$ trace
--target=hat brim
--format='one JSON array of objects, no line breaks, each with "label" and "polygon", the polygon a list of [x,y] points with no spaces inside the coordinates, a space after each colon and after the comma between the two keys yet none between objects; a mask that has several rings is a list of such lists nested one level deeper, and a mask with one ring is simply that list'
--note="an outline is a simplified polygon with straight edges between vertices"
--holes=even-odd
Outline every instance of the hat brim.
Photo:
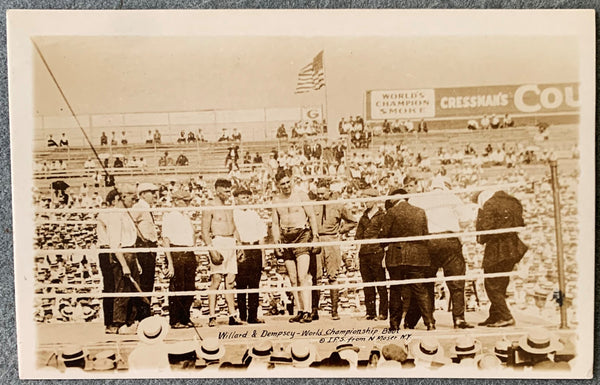
[{"label": "hat brim", "polygon": [[287,347],[286,352],[292,359],[292,365],[296,367],[307,367],[316,360],[316,350],[315,346],[311,345],[309,347],[309,353],[308,357],[304,360],[300,361],[295,359],[291,351],[291,344]]},{"label": "hat brim", "polygon": [[[484,370],[496,370],[501,368],[502,364],[502,360],[492,353],[483,353],[485,354],[480,354],[475,357],[475,361],[474,363],[477,368]],[[486,357],[486,356],[490,356],[495,358],[497,363],[497,367],[493,367],[485,368],[480,366],[480,363],[482,359]]]},{"label": "hat brim", "polygon": [[147,336],[144,332],[144,320],[142,320],[138,326],[137,331],[137,335],[140,341],[149,344],[154,344],[163,341],[166,336],[169,332],[170,326],[166,318],[155,316],[153,316],[158,318],[160,322],[161,329],[158,335],[153,337]]},{"label": "hat brim", "polygon": [[456,351],[456,346],[452,346],[450,349],[450,355],[452,356],[467,355],[481,353],[482,349],[482,345],[480,341],[478,340],[474,340],[473,348],[471,350],[465,351]]},{"label": "hat brim", "polygon": [[222,358],[225,354],[225,349],[221,346],[219,346],[219,348],[218,352],[213,354],[209,354],[203,351],[201,346],[197,351],[198,356],[206,360],[218,360]]},{"label": "hat brim", "polygon": [[524,335],[519,338],[518,342],[521,349],[528,353],[533,354],[548,354],[562,349],[563,345],[559,342],[557,337],[551,336],[550,339],[550,345],[545,348],[535,348],[530,346],[527,342],[528,336]]},{"label": "hat brim", "polygon": [[413,340],[409,345],[409,350],[413,358],[423,361],[429,362],[433,362],[444,363],[447,361],[445,358],[443,347],[438,343],[437,352],[434,354],[427,354],[423,352],[420,348],[421,340]]}]

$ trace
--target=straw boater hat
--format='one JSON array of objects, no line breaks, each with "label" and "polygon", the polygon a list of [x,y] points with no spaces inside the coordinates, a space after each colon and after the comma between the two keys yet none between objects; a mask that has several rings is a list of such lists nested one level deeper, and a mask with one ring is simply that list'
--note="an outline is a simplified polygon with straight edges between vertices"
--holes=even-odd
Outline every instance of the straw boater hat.
[{"label": "straw boater hat", "polygon": [[273,346],[271,342],[267,340],[260,340],[251,347],[248,352],[249,356],[256,358],[269,358],[273,350]]},{"label": "straw boater hat", "polygon": [[509,341],[505,339],[501,339],[503,340],[499,340],[495,343],[494,352],[494,353],[499,360],[504,363],[506,363],[508,358],[508,349],[511,345],[510,341]]},{"label": "straw boater hat", "polygon": [[162,317],[158,316],[154,316],[143,319],[139,324],[137,330],[137,334],[140,341],[149,344],[154,344],[163,341],[167,334],[169,330],[169,325],[166,319]]},{"label": "straw boater hat", "polygon": [[151,183],[140,183],[138,187],[137,188],[137,193],[140,194],[147,191],[157,191],[158,189],[159,188],[155,185]]},{"label": "straw boater hat", "polygon": [[475,364],[479,369],[486,370],[491,370],[498,369],[502,367],[502,363],[500,359],[494,354],[489,353],[485,353],[475,357]]},{"label": "straw boater hat", "polygon": [[218,360],[224,356],[225,350],[223,346],[222,346],[217,338],[207,338],[203,340],[200,348],[197,353],[202,358],[206,360]]},{"label": "straw boater hat", "polygon": [[342,344],[337,346],[335,350],[338,353],[344,350],[352,350],[357,353],[360,351],[360,348],[349,343],[345,344]]},{"label": "straw boater hat", "polygon": [[168,346],[168,359],[170,364],[175,364],[179,363],[183,361],[195,361],[197,358],[197,351],[198,345],[196,341],[182,341]]},{"label": "straw boater hat", "polygon": [[450,352],[452,356],[463,356],[480,353],[481,351],[481,342],[469,335],[464,335],[459,337],[458,337],[454,345],[451,349]]},{"label": "straw boater hat", "polygon": [[92,361],[92,366],[94,370],[106,371],[107,370],[112,370],[116,368],[116,353],[111,350],[105,350],[101,351],[95,355]]},{"label": "straw boater hat", "polygon": [[528,334],[521,337],[518,342],[521,349],[531,354],[547,354],[561,349],[563,345],[559,342],[557,337],[546,330],[541,328],[531,330]]},{"label": "straw boater hat", "polygon": [[287,349],[292,359],[293,366],[298,367],[308,367],[311,363],[315,361],[316,357],[316,351],[315,346],[306,342],[307,341],[298,340],[289,345]]},{"label": "straw boater hat", "polygon": [[415,339],[410,343],[409,348],[410,352],[414,358],[422,361],[429,362],[436,362],[445,363],[447,360],[444,355],[444,351],[438,340],[434,337],[427,336],[420,339]]}]

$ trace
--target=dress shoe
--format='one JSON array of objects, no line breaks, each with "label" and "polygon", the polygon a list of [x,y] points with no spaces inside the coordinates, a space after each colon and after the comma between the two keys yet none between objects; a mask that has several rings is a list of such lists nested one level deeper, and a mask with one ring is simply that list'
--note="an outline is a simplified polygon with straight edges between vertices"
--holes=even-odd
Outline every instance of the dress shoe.
[{"label": "dress shoe", "polygon": [[215,327],[216,325],[216,317],[210,317],[208,325],[210,327]]},{"label": "dress shoe", "polygon": [[319,320],[319,318],[318,309],[313,309],[311,313],[311,317],[313,321]]},{"label": "dress shoe", "polygon": [[340,320],[340,317],[338,313],[336,312],[332,312],[331,315],[332,320]]},{"label": "dress shoe", "polygon": [[429,324],[431,325],[427,325],[427,329],[428,331],[432,330],[436,330],[436,328],[434,324]]},{"label": "dress shoe", "polygon": [[474,326],[468,323],[463,319],[459,319],[461,320],[456,320],[454,323],[454,328],[457,329],[466,329],[473,328]]},{"label": "dress shoe", "polygon": [[366,320],[374,320],[376,317],[377,316],[371,315],[367,315],[366,318]]},{"label": "dress shoe", "polygon": [[243,323],[235,318],[234,316],[230,316],[229,319],[229,325],[232,326],[243,325]]},{"label": "dress shoe", "polygon": [[105,332],[107,334],[118,334],[119,328],[118,326],[112,325],[106,327]]},{"label": "dress shoe", "polygon": [[298,312],[297,315],[289,319],[289,322],[292,323],[296,322],[300,322],[303,316],[303,312]]},{"label": "dress shoe", "polygon": [[412,325],[404,324],[404,329],[408,329],[413,330],[415,327],[415,325]]},{"label": "dress shoe", "polygon": [[302,316],[302,317],[299,322],[302,323],[308,323],[312,322],[312,318],[310,313],[306,312],[304,312]]},{"label": "dress shoe", "polygon": [[390,322],[390,326],[389,329],[393,331],[397,331],[400,330],[400,324],[395,322]]},{"label": "dress shoe", "polygon": [[387,320],[388,317],[385,315],[381,314],[375,318],[378,320],[381,321]]},{"label": "dress shoe", "polygon": [[500,320],[498,321],[487,325],[487,327],[505,327],[514,326],[515,324],[515,320],[512,318],[508,320]]},{"label": "dress shoe", "polygon": [[496,321],[490,318],[487,318],[487,319],[483,321],[478,323],[478,326],[486,326],[490,324],[495,323]]},{"label": "dress shoe", "polygon": [[261,319],[257,319],[259,318],[255,319],[250,319],[248,320],[248,324],[261,324],[265,323],[265,321]]}]

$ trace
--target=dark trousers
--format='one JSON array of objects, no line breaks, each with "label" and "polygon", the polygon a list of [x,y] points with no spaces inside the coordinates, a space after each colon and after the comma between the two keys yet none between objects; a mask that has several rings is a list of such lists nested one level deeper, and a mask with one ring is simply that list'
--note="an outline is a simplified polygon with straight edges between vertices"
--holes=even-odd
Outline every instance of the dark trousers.
[{"label": "dark trousers", "polygon": [[[497,277],[495,278],[484,278],[484,285],[489,301],[490,299],[489,319],[493,321],[501,321],[510,320],[513,318],[506,302],[506,291],[511,277]],[[501,264],[484,269],[484,273],[489,273],[508,272],[513,270],[514,264]]]},{"label": "dark trousers", "polygon": [[[312,278],[312,285],[315,286],[319,285],[320,278],[322,275],[322,271],[320,272],[317,271],[318,267],[317,261],[318,255],[312,252],[312,249],[309,254],[310,258],[309,267],[309,272]],[[317,289],[311,291],[311,306],[313,310],[318,310],[320,305],[321,290]]]},{"label": "dark trousers", "polygon": [[[384,256],[383,252],[379,253],[359,254],[360,271],[363,282],[375,282],[386,281],[385,271],[382,265],[382,260]],[[365,304],[367,316],[376,316],[376,289],[379,296],[379,314],[387,317],[388,313],[388,296],[387,287],[385,285],[374,287],[364,287]]]},{"label": "dark trousers", "polygon": [[[390,287],[390,298],[389,302],[390,322],[390,326],[394,328],[398,327],[401,323],[403,312],[408,310],[411,303],[415,302],[423,318],[425,325],[434,325],[433,313],[433,309],[431,305],[430,294],[426,283],[416,283],[405,285],[394,285]],[[391,280],[399,280],[427,278],[430,267],[402,265],[400,266],[387,267]]]},{"label": "dark trousers", "polygon": [[[414,328],[422,317],[421,311],[417,301],[410,301],[410,293],[407,294],[408,300],[408,304],[405,303],[405,313],[406,311],[404,322],[405,327]],[[434,281],[429,283],[423,283],[428,293],[429,297],[430,305],[433,313],[435,306],[435,285]],[[435,277],[438,269],[434,267],[425,267],[425,277],[428,278]]]},{"label": "dark trousers", "polygon": [[[144,252],[142,253],[137,253],[137,259],[142,271],[140,275],[139,282],[140,287],[143,292],[153,292],[155,280],[156,258],[156,253],[152,252]],[[150,303],[152,298],[148,297],[148,303],[143,302],[137,319],[141,320],[151,315]],[[157,246],[156,242],[145,241],[138,237],[136,241],[136,247],[141,248],[153,248]]]},{"label": "dark trousers", "polygon": [[[429,251],[433,267],[438,268],[442,268],[446,277],[464,275],[466,271],[466,266],[462,251],[462,244],[458,238],[448,238],[444,239],[433,239],[429,241]],[[465,307],[465,281],[461,280],[447,281],[446,284],[449,290],[452,307],[453,320],[464,319]]]},{"label": "dark trousers", "polygon": [[[194,253],[190,251],[186,252],[171,252],[171,256],[173,261],[174,275],[170,281],[169,291],[192,291],[196,290],[195,284],[197,261]],[[187,296],[170,296],[168,301],[169,305],[169,312],[170,324],[174,325],[178,323],[187,324],[190,322],[190,309],[194,299],[194,294]],[[172,247],[180,247],[173,244]]]},{"label": "dark trousers", "polygon": [[[113,305],[113,323],[117,325],[128,324],[132,324],[135,320],[139,319],[138,316],[143,303],[143,299],[139,297],[115,297]],[[130,279],[124,276],[122,270],[120,263],[116,263],[112,265],[115,288],[115,293],[128,293],[137,292]],[[137,265],[136,253],[122,253],[130,270],[132,278],[138,283],[140,275]]]},{"label": "dark trousers", "polygon": [[[112,253],[99,253],[98,257],[99,259],[99,266],[101,271],[103,284],[103,293],[115,293],[115,280],[113,266],[116,262]],[[110,297],[105,297],[102,301],[104,320],[104,326],[110,326],[113,322],[113,310],[114,298]]]},{"label": "dark trousers", "polygon": [[[255,289],[259,287],[262,271],[262,253],[260,249],[243,249],[245,258],[244,262],[238,262],[238,273],[236,276],[236,289]],[[259,302],[259,293],[237,293],[237,301],[240,319],[243,321],[249,320],[254,322],[257,318]]]}]

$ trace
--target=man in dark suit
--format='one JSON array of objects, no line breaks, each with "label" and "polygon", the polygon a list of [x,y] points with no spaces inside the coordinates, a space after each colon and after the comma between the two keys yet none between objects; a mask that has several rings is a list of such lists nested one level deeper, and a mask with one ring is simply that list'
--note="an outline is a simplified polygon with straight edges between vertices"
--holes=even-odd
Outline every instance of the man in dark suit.
[{"label": "man in dark suit", "polygon": [[[427,245],[427,241],[409,241],[407,242],[398,242],[382,245],[387,247],[385,262],[391,280],[417,279],[426,277],[431,263]],[[427,235],[428,231],[426,214],[423,209],[411,205],[404,198],[392,203],[385,216],[378,238],[394,238]],[[431,330],[435,329],[435,324],[429,292],[425,283],[416,283],[407,285],[394,285],[390,287],[389,303],[390,323],[390,330],[399,330],[404,310],[408,308],[409,303],[403,305],[403,301],[415,301],[420,311],[427,329]],[[396,189],[389,195],[407,194],[405,189]]]},{"label": "man in dark suit", "polygon": [[[479,208],[476,224],[476,230],[480,231],[523,226],[522,206],[519,200],[503,191],[483,191],[478,196],[477,201]],[[522,242],[516,233],[501,233],[503,234],[479,235],[477,241],[485,245],[484,256],[482,266],[485,273],[510,272],[521,259],[527,250],[527,246]],[[513,326],[515,321],[506,303],[506,291],[510,278],[506,277],[485,278],[484,284],[487,295],[491,303],[488,318],[479,324],[480,326],[497,327]]]}]

